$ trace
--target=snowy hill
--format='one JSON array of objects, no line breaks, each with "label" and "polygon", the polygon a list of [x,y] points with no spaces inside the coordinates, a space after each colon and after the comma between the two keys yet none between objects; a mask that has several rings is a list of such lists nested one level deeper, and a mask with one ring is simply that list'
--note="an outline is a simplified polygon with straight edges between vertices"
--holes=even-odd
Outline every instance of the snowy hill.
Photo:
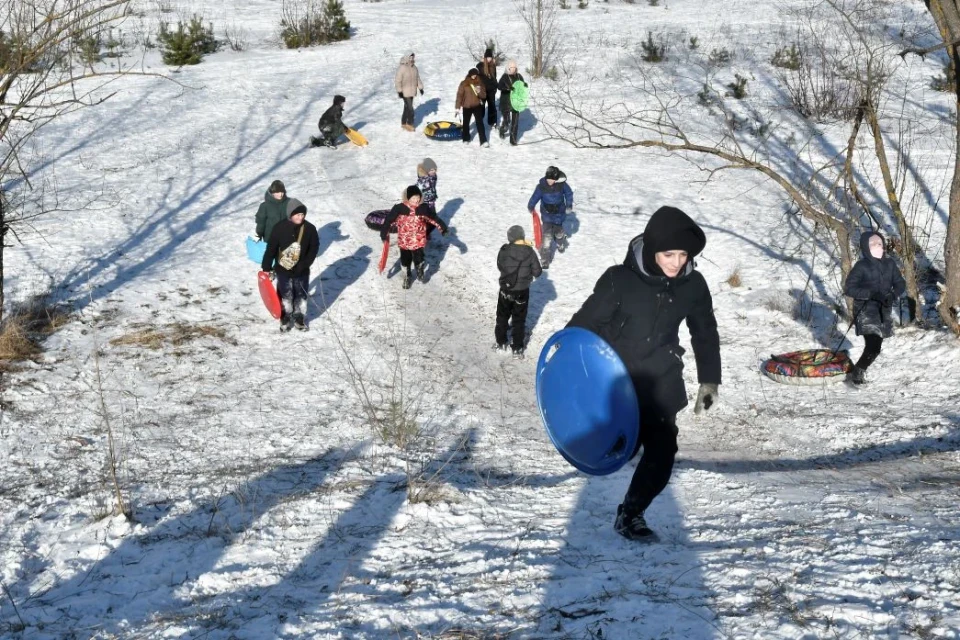
[{"label": "snowy hill", "polygon": [[[96,200],[91,208],[44,217],[7,256],[9,297],[22,300],[50,289],[74,309],[70,320],[47,339],[42,359],[3,374],[0,488],[0,636],[12,638],[958,638],[960,626],[960,360],[955,342],[941,332],[904,328],[886,343],[869,388],[781,386],[761,376],[757,364],[770,354],[840,342],[846,322],[836,326],[832,306],[841,300],[836,266],[802,251],[804,233],[780,190],[752,174],[722,171],[710,178],[686,159],[652,150],[584,150],[547,138],[549,80],[536,80],[516,148],[492,135],[490,149],[422,136],[425,122],[453,118],[455,90],[488,36],[523,70],[530,59],[525,30],[510,0],[344,2],[355,34],[349,41],[291,52],[274,45],[280,2],[223,0],[217,3],[181,2],[181,11],[246,31],[248,46],[173,72],[149,49],[143,64],[174,79],[126,78],[105,104],[60,119],[36,140],[36,173],[72,201]],[[634,465],[607,477],[586,477],[565,463],[543,432],[534,395],[535,356],[548,337],[566,324],[606,268],[619,262],[651,213],[665,203],[685,210],[705,228],[709,241],[697,265],[710,285],[720,329],[724,378],[717,410],[695,418],[691,406],[679,415],[680,451],[671,483],[646,514],[662,541],[645,547],[622,539],[611,525]],[[650,29],[699,37],[703,53],[727,45],[737,54],[736,71],[759,74],[790,21],[780,6],[736,0],[714,3],[675,0],[659,5],[594,2],[558,14],[565,78],[587,95],[632,91],[631,60]],[[497,291],[496,254],[512,224],[531,226],[526,201],[548,164],[563,168],[576,195],[569,247],[531,289],[528,359],[515,361],[491,351]],[[320,232],[320,254],[311,272],[310,332],[281,335],[257,298],[256,270],[242,249],[265,189],[280,178]],[[394,205],[425,156],[438,164],[438,212],[454,231],[427,248],[428,280],[403,291],[391,253],[388,274],[377,274],[380,238],[363,223],[365,213]],[[919,142],[933,193],[948,183],[949,100],[925,88],[937,62],[913,60],[900,73],[931,133]],[[335,93],[347,96],[345,120],[371,140],[366,148],[310,149],[308,139]],[[417,133],[403,132],[393,78],[401,56],[414,51],[426,90],[416,103]],[[146,3],[129,28],[155,34],[161,3]],[[116,515],[113,470],[134,520]],[[691,353],[684,376],[691,396],[698,387]],[[933,206],[931,238],[942,237],[944,220]],[[863,347],[851,333],[844,347]]]}]

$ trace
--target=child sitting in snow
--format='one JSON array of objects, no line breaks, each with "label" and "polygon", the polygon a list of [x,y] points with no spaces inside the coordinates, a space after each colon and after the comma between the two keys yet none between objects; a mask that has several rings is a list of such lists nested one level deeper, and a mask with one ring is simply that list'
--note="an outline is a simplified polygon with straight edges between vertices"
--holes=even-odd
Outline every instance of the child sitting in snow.
[{"label": "child sitting in snow", "polygon": [[520,359],[524,355],[525,323],[529,305],[529,289],[533,279],[540,276],[542,271],[536,252],[530,243],[525,240],[523,228],[515,225],[509,228],[507,235],[508,243],[502,246],[497,256],[497,265],[500,272],[498,301],[496,313],[495,338],[495,349],[506,352],[508,321],[512,324],[512,349],[514,357]]}]

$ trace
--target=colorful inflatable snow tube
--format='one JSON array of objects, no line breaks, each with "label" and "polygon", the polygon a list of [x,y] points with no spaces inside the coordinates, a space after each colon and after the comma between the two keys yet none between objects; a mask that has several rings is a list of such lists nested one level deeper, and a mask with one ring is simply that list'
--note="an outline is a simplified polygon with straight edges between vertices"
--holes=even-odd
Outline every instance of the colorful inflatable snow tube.
[{"label": "colorful inflatable snow tube", "polygon": [[427,124],[424,128],[424,133],[426,136],[436,140],[457,140],[461,139],[462,133],[462,126],[458,123],[450,121],[437,121]]},{"label": "colorful inflatable snow tube", "polygon": [[799,385],[809,385],[822,384],[842,380],[845,375],[853,366],[846,350],[835,352],[825,348],[792,352],[779,355],[773,355],[761,365],[762,372],[768,377],[780,383]]}]

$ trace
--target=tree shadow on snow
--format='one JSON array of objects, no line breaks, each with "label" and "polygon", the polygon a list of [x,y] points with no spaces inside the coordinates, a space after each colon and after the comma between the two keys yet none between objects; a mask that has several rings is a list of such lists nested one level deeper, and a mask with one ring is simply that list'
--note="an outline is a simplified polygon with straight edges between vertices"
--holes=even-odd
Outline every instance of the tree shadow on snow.
[{"label": "tree shadow on snow", "polygon": [[332,306],[341,293],[360,278],[370,266],[372,250],[369,246],[364,245],[356,249],[355,253],[340,259],[328,265],[311,284],[310,288],[314,290],[313,299],[319,298],[319,304],[309,306],[307,314],[308,321],[319,317]]},{"label": "tree shadow on snow", "polygon": [[414,111],[414,125],[419,127],[426,118],[431,115],[439,112],[439,108],[440,98],[431,98],[416,105]]}]

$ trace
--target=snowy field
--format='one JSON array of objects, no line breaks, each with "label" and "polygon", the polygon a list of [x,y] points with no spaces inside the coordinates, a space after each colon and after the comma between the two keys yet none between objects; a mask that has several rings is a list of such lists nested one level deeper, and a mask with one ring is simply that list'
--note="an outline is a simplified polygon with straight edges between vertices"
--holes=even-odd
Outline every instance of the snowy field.
[{"label": "snowy field", "polygon": [[[649,150],[582,150],[547,138],[540,102],[554,84],[536,80],[517,148],[494,136],[489,149],[432,141],[421,134],[423,123],[453,117],[455,89],[488,36],[524,71],[530,60],[523,27],[510,0],[346,0],[354,35],[346,42],[293,52],[274,45],[280,2],[273,0],[180,1],[181,12],[199,11],[216,26],[245,29],[245,51],[224,50],[175,73],[148,50],[143,64],[175,79],[128,78],[110,87],[118,93],[102,106],[70,116],[45,129],[31,152],[37,172],[75,201],[96,197],[92,208],[41,219],[7,255],[8,292],[17,299],[50,290],[73,307],[72,319],[47,340],[42,358],[3,375],[0,452],[0,636],[7,638],[203,638],[212,640],[282,638],[960,638],[960,361],[957,342],[942,332],[905,328],[885,344],[868,388],[781,386],[761,376],[757,364],[771,353],[838,343],[847,323],[835,328],[830,308],[840,300],[838,273],[820,253],[814,261],[783,193],[754,175],[729,171],[708,176],[683,158]],[[695,418],[691,406],[679,415],[680,452],[672,482],[646,514],[662,541],[642,546],[619,537],[611,525],[634,465],[606,477],[585,477],[566,464],[544,435],[534,397],[535,354],[580,306],[605,268],[622,260],[629,241],[661,205],[679,206],[704,226],[709,241],[698,264],[712,290],[721,336],[724,378],[717,410]],[[736,63],[722,73],[769,74],[769,59],[790,24],[782,4],[741,1],[669,0],[658,5],[593,2],[558,14],[567,79],[586,93],[630,90],[631,60],[649,29],[699,36],[701,56],[721,45],[736,51]],[[564,169],[576,196],[570,247],[532,287],[527,360],[506,359],[491,350],[497,290],[496,254],[511,224],[530,225],[525,203],[548,164]],[[322,248],[311,275],[310,332],[281,335],[257,298],[255,265],[243,253],[258,204],[273,178],[306,204]],[[438,210],[454,231],[427,248],[428,281],[402,291],[394,253],[387,273],[378,276],[379,237],[362,223],[367,212],[392,206],[428,155],[439,164]],[[913,57],[898,73],[929,133],[915,148],[935,194],[949,178],[953,117],[948,96],[927,88],[939,64]],[[309,149],[307,140],[335,93],[347,96],[345,120],[371,140],[367,148]],[[416,103],[417,134],[403,131],[393,80],[398,60],[413,50],[426,90]],[[107,425],[114,438],[119,486],[135,517],[115,516]],[[128,29],[155,31],[160,3],[148,2]],[[387,437],[370,427],[369,410],[383,413],[401,411]],[[931,237],[943,237],[945,196],[931,214]],[[902,20],[932,29],[919,2]],[[684,370],[689,394],[697,393],[692,353]],[[727,282],[738,269],[742,286]]]}]

